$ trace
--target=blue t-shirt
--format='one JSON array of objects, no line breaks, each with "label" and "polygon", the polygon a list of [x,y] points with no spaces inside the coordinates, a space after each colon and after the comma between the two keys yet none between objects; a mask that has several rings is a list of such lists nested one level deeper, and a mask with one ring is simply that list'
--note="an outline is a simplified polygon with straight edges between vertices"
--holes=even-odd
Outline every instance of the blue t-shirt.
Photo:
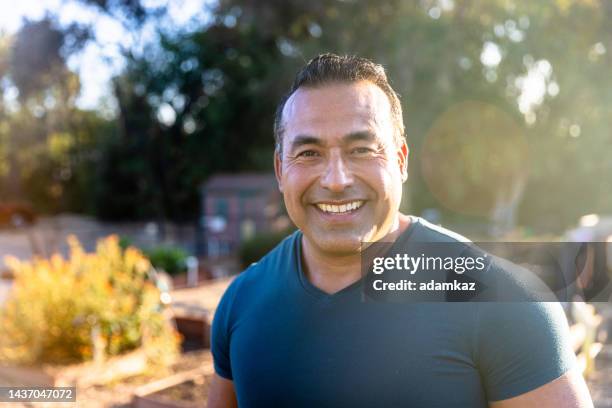
[{"label": "blue t-shirt", "polygon": [[[301,231],[288,237],[258,263],[253,265],[235,279],[225,293],[216,312],[212,329],[212,349],[216,374],[233,381],[240,407],[475,407],[487,407],[487,401],[502,400],[528,392],[559,377],[571,368],[575,358],[569,343],[567,322],[559,303],[408,303],[362,302],[361,280],[334,294],[327,294],[307,281],[301,266]],[[397,241],[452,242],[461,238],[414,217],[411,225]]]}]

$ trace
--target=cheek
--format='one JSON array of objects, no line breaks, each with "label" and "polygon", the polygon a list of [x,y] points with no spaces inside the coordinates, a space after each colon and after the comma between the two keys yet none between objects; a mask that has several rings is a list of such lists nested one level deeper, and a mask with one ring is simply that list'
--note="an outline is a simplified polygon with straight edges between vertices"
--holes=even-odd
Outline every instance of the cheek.
[{"label": "cheek", "polygon": [[399,172],[394,169],[386,160],[382,159],[360,164],[358,168],[359,173],[364,180],[375,190],[387,190],[394,184],[394,180],[399,176]]},{"label": "cheek", "polygon": [[363,177],[362,179],[376,195],[378,204],[383,207],[394,207],[401,201],[402,191],[402,186],[401,173],[396,169],[388,165],[381,166],[372,166],[367,172],[363,172]]},{"label": "cheek", "polygon": [[316,170],[311,168],[305,168],[305,166],[297,164],[289,165],[283,170],[283,177],[284,193],[285,201],[294,205],[298,205],[303,199],[304,195],[313,182],[316,178]]}]

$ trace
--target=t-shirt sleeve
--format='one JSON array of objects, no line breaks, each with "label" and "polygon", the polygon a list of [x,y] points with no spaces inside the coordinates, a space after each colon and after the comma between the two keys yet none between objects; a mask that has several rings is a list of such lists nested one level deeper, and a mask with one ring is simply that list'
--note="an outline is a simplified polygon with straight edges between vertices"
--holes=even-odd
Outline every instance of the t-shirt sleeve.
[{"label": "t-shirt sleeve", "polygon": [[575,363],[575,355],[571,347],[567,320],[560,304],[553,302],[516,302],[512,303],[480,303],[477,314],[476,343],[477,362],[483,381],[488,400],[495,401],[511,398],[533,390],[558,378],[572,368]]},{"label": "t-shirt sleeve", "polygon": [[227,289],[221,299],[214,315],[211,331],[211,350],[213,358],[215,372],[220,376],[229,380],[233,380],[230,358],[230,342],[231,320],[231,309],[234,301],[238,277],[237,277]]}]

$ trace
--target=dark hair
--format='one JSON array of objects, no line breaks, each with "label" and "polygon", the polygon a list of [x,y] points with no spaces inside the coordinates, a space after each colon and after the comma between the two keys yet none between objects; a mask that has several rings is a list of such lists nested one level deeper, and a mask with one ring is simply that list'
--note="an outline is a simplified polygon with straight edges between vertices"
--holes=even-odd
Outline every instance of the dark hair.
[{"label": "dark hair", "polygon": [[399,144],[404,137],[404,127],[401,106],[398,95],[390,85],[383,66],[365,58],[353,56],[342,56],[326,53],[311,59],[297,74],[289,92],[283,97],[276,110],[274,121],[274,133],[276,149],[279,153],[282,152],[282,135],[283,131],[282,120],[283,109],[290,96],[300,87],[308,87],[312,88],[331,83],[348,83],[366,80],[378,86],[388,97],[391,107],[392,120],[394,121],[396,129],[395,139]]}]

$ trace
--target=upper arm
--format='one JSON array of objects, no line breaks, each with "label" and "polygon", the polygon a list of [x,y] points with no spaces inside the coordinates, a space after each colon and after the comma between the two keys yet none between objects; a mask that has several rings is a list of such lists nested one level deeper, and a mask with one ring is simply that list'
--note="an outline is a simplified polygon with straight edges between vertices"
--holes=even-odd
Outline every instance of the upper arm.
[{"label": "upper arm", "polygon": [[229,321],[230,307],[232,302],[234,286],[230,286],[223,296],[217,308],[213,321],[211,337],[211,352],[213,357],[215,373],[210,384],[208,392],[208,408],[232,408],[237,407],[237,403],[234,386],[232,379],[232,374],[229,349]]},{"label": "upper arm", "polygon": [[569,330],[565,316],[558,303],[519,302],[517,303],[481,303],[477,329],[478,334],[475,346],[476,360],[486,394],[489,401],[507,400],[530,393],[561,378],[575,366],[575,356],[570,343]]},{"label": "upper arm", "polygon": [[230,357],[230,347],[232,320],[232,308],[236,293],[237,282],[239,281],[240,276],[232,282],[223,295],[216,309],[213,320],[211,330],[211,351],[213,358],[215,372],[222,377],[231,381],[233,378]]},{"label": "upper arm", "polygon": [[515,397],[499,401],[490,402],[490,408],[592,408],[593,404],[587,387],[581,373],[575,369],[566,373],[560,377],[536,389]]},{"label": "upper arm", "polygon": [[210,385],[209,387],[207,408],[237,408],[237,402],[234,389],[233,382],[218,375],[219,374],[214,374]]}]

